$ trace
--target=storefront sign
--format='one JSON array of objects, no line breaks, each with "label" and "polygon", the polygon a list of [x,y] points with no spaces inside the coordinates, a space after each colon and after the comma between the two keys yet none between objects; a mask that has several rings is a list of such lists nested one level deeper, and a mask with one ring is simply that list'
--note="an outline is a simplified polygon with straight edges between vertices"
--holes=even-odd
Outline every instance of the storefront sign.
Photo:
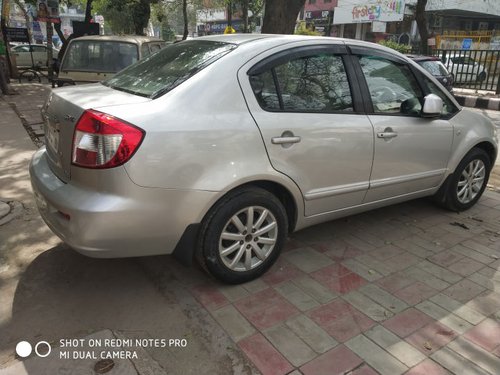
[{"label": "storefront sign", "polygon": [[390,22],[401,21],[403,20],[405,5],[405,0],[375,0],[367,3],[355,5],[346,1],[344,5],[339,0],[339,6],[335,8],[333,24],[341,24],[364,23],[376,21],[383,22]]},{"label": "storefront sign", "polygon": [[30,42],[29,37],[28,30],[25,28],[21,28],[5,27],[5,33],[8,41],[11,42],[15,42],[28,43]]},{"label": "storefront sign", "polygon": [[33,15],[35,21],[41,22],[45,22],[60,23],[59,12],[59,0],[37,0],[37,6],[35,11]]}]

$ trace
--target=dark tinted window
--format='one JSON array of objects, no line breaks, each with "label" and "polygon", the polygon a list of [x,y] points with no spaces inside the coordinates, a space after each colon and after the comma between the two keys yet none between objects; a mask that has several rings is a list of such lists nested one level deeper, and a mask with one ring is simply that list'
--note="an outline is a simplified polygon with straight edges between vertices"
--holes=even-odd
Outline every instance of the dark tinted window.
[{"label": "dark tinted window", "polygon": [[229,52],[237,46],[227,43],[198,40],[200,41],[186,41],[170,45],[166,47],[157,53],[120,72],[108,80],[102,83],[106,86],[138,95],[155,98],[169,91],[192,76],[205,67]]},{"label": "dark tinted window", "polygon": [[375,113],[397,113],[413,115],[419,115],[422,107],[423,95],[421,90],[414,76],[407,65],[403,64],[399,64],[382,58],[370,56],[364,56],[360,58],[361,67],[365,76],[372,101]]},{"label": "dark tinted window", "polygon": [[[273,68],[259,75],[251,77],[251,83],[259,103],[264,109],[305,112],[325,112],[352,111],[353,107],[351,94],[347,77],[341,56],[327,54],[321,54],[294,59]],[[274,83],[278,83],[278,91]]]}]

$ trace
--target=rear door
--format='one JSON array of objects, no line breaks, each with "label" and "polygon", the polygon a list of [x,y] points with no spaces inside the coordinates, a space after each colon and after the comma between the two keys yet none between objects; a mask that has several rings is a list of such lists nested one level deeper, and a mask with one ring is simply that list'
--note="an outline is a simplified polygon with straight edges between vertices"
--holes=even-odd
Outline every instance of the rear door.
[{"label": "rear door", "polygon": [[333,211],[360,204],[368,188],[373,152],[373,128],[364,112],[356,79],[351,69],[352,64],[344,44],[310,47],[283,48],[269,53],[267,58],[254,59],[240,70],[239,79],[251,113],[261,132],[272,166],[295,181],[301,190],[305,200],[305,214],[309,216]]}]

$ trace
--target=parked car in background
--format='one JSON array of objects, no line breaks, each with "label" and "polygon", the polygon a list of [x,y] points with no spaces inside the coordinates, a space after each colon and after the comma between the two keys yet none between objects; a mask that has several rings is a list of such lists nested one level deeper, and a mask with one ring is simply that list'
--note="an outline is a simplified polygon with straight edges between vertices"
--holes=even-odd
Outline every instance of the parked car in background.
[{"label": "parked car in background", "polygon": [[141,36],[85,36],[71,40],[65,52],[61,62],[59,75],[57,79],[59,85],[98,82],[109,78],[117,72],[134,63],[141,59],[145,58],[165,47],[165,42],[157,38]]},{"label": "parked car in background", "polygon": [[[18,44],[11,47],[11,53],[15,56],[16,62],[16,66],[22,69],[24,68],[39,67],[45,70],[48,66],[48,50],[47,46],[43,45],[33,44],[32,45],[26,44]],[[53,65],[57,60],[59,50],[53,47],[52,52],[53,57],[52,62]]]},{"label": "parked car in background", "polygon": [[42,109],[47,146],[34,153],[29,170],[37,207],[48,226],[68,245],[86,255],[96,257],[121,257],[172,254],[189,264],[194,258],[214,276],[228,283],[242,283],[262,275],[277,260],[289,232],[348,215],[421,197],[432,196],[439,204],[455,212],[469,209],[480,199],[497,156],[496,130],[491,121],[481,114],[462,108],[427,70],[392,49],[357,40],[289,35],[232,34],[204,37],[169,45],[158,53],[123,70],[102,83],[54,89]]},{"label": "parked car in background", "polygon": [[432,74],[448,91],[452,92],[453,86],[453,76],[446,68],[438,57],[432,56],[410,55],[406,55],[414,61]]},{"label": "parked car in background", "polygon": [[487,78],[488,73],[484,66],[469,56],[461,52],[457,54],[450,52],[445,58],[441,60],[448,70],[453,76],[455,82],[459,83],[482,82]]}]

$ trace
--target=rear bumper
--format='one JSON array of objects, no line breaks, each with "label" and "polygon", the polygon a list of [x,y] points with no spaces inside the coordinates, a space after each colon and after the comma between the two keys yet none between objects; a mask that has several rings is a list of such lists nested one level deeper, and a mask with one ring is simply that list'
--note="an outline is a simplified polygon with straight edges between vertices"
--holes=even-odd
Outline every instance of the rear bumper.
[{"label": "rear bumper", "polygon": [[87,256],[107,258],[170,254],[177,246],[176,255],[182,250],[178,244],[181,239],[186,240],[183,235],[189,225],[199,223],[215,198],[216,192],[185,190],[155,189],[137,186],[132,182],[122,167],[113,169],[112,183],[120,188],[113,189],[111,185],[109,189],[93,189],[74,182],[64,183],[53,173],[49,166],[45,149],[43,148],[34,154],[30,166],[31,182],[40,214],[50,229],[72,248]]}]

